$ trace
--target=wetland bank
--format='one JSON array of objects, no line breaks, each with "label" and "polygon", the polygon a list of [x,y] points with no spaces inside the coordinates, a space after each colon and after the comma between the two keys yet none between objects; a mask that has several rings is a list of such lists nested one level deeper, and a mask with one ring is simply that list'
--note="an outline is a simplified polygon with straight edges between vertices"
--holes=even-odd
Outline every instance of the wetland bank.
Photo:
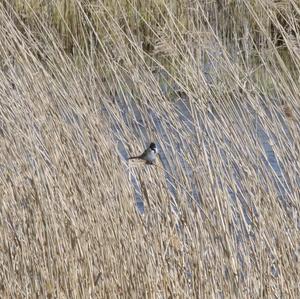
[{"label": "wetland bank", "polygon": [[[0,1],[1,78],[0,83],[0,136],[1,140],[0,175],[1,271],[0,298],[299,298],[299,235],[300,160],[299,155],[299,4],[295,1],[124,1],[14,1]],[[159,146],[160,157],[155,166],[130,164],[126,160],[130,154],[142,151],[152,140]]]}]

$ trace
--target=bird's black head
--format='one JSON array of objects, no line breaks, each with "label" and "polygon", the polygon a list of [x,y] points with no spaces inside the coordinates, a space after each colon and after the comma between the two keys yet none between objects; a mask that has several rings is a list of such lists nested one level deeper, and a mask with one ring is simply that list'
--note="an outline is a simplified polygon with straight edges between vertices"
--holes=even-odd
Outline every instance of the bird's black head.
[{"label": "bird's black head", "polygon": [[150,146],[151,149],[154,150],[156,149],[156,147],[155,143],[151,143]]}]

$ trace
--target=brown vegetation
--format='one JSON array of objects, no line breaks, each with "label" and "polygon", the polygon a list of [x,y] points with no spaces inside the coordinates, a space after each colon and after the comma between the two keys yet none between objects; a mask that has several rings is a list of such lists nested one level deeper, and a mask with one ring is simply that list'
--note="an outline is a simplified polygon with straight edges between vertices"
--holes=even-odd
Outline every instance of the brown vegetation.
[{"label": "brown vegetation", "polygon": [[[141,1],[79,1],[1,0],[0,5],[0,77],[0,245],[0,298],[299,298],[300,254],[299,213],[300,181],[299,132],[299,15],[300,7],[297,1],[179,1],[169,0]],[[164,158],[156,166],[128,165],[119,145],[123,144],[128,154],[141,151],[151,141],[156,141]],[[259,133],[264,132],[276,159],[272,162]],[[139,192],[144,202],[144,212],[137,209],[135,192]],[[135,191],[131,176],[136,176],[140,189]],[[280,171],[268,166],[277,161]]]}]

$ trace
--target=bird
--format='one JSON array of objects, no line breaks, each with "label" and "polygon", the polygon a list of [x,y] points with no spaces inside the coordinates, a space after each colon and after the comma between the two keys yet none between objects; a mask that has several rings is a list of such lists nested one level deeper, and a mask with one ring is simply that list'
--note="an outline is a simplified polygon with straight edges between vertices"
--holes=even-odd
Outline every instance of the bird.
[{"label": "bird", "polygon": [[141,155],[137,156],[129,157],[129,161],[131,159],[138,159],[145,160],[146,162],[146,164],[155,164],[152,162],[154,162],[158,153],[158,150],[155,143],[151,142],[150,145]]}]

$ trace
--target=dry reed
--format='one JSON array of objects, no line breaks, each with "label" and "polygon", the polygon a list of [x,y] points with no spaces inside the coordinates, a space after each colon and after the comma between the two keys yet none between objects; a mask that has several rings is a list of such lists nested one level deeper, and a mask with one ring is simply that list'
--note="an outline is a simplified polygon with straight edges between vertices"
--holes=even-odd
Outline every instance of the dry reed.
[{"label": "dry reed", "polygon": [[[299,214],[300,182],[299,145],[299,4],[295,1],[148,1],[48,1],[4,1],[0,3],[1,76],[0,81],[0,152],[0,245],[0,298],[299,298],[300,253]],[[127,155],[141,151],[152,140],[159,145],[162,159],[155,166],[131,165],[126,160]],[[141,210],[137,208],[136,198],[143,201]]]}]

